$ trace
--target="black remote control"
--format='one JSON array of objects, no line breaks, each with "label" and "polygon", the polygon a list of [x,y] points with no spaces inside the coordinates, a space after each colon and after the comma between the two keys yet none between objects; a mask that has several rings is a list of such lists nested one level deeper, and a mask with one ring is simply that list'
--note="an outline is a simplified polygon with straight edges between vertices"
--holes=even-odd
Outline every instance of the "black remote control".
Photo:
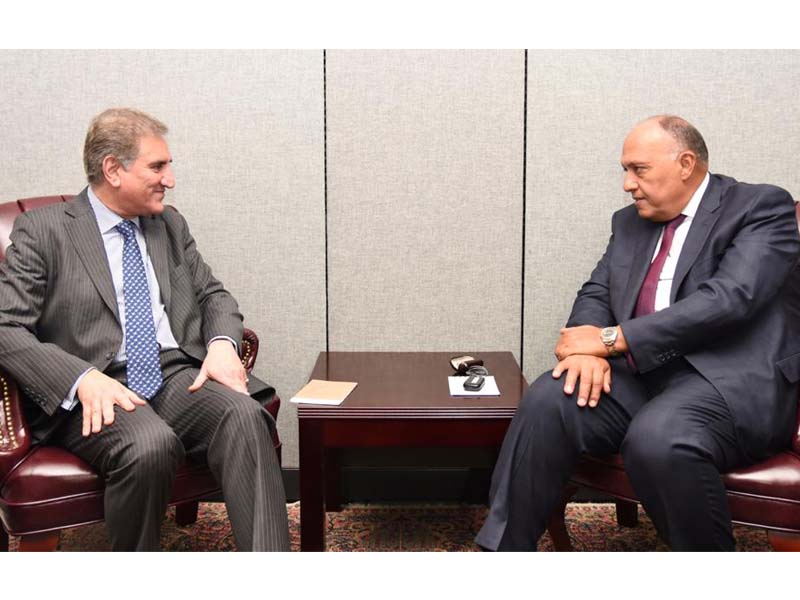
[{"label": "black remote control", "polygon": [[485,378],[481,375],[470,375],[464,382],[463,386],[465,390],[470,391],[477,391],[481,390],[485,382]]}]

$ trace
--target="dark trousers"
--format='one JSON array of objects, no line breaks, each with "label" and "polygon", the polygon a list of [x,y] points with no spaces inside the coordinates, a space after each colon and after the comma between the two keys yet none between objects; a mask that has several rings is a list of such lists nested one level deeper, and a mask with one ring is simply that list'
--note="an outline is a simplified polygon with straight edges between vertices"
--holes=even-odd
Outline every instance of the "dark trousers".
[{"label": "dark trousers", "polygon": [[534,550],[552,512],[563,497],[564,488],[581,454],[604,455],[621,452],[632,485],[658,532],[673,550],[732,550],[734,546],[731,519],[721,473],[745,464],[746,458],[736,438],[733,420],[726,403],[714,387],[683,360],[644,377],[648,393],[640,398],[626,398],[624,405],[614,399],[613,379],[611,396],[603,394],[597,408],[577,407],[577,395],[563,393],[564,377],[556,381],[548,371],[534,382],[523,399],[507,433],[492,477],[489,514],[475,542],[490,550]]},{"label": "dark trousers", "polygon": [[[76,454],[96,469],[105,480],[105,519],[113,550],[159,550],[160,528],[168,503],[176,468],[186,457],[207,463],[222,490],[237,547],[241,550],[289,550],[289,541],[285,494],[279,465],[272,444],[270,429],[274,424],[272,417],[252,398],[209,380],[197,392],[189,393],[187,389],[199,372],[198,365],[177,349],[161,354],[164,383],[158,394],[146,405],[129,412],[115,406],[115,423],[87,437],[82,436],[82,406],[77,405],[54,434],[53,442]],[[108,373],[124,382],[124,365]]]}]

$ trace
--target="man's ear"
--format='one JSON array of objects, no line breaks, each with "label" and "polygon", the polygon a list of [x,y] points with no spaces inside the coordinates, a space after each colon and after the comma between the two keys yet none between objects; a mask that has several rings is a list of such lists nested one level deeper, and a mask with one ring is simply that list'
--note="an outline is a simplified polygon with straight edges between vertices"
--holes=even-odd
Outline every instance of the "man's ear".
[{"label": "man's ear", "polygon": [[108,155],[103,160],[102,165],[102,169],[105,180],[114,188],[118,188],[121,184],[120,174],[119,171],[124,169],[122,164],[114,155]]},{"label": "man's ear", "polygon": [[697,158],[694,152],[687,150],[678,155],[681,168],[681,177],[684,182],[689,179],[693,173],[697,163]]}]

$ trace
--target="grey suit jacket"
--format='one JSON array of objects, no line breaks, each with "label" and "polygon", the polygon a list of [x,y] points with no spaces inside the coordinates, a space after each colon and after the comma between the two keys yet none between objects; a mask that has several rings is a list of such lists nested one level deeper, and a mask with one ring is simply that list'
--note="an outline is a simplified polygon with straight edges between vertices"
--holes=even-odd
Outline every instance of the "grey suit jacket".
[{"label": "grey suit jacket", "polygon": [[[20,383],[25,395],[50,416],[54,414],[81,373],[92,366],[104,371],[114,359],[122,341],[122,332],[110,269],[99,229],[85,189],[72,202],[51,204],[16,217],[5,262],[0,265],[0,364]],[[243,331],[242,318],[236,302],[213,275],[197,250],[185,220],[176,210],[168,206],[162,215],[140,219],[143,232],[173,333],[183,351],[200,362],[205,358],[207,341],[216,336],[226,336],[239,341]]]},{"label": "grey suit jacket", "polygon": [[[787,287],[797,287],[800,273],[797,267],[800,243],[794,204],[787,191],[773,186],[744,184],[723,175],[711,175],[709,185],[702,199],[678,261],[671,291],[671,306],[661,311],[633,320],[636,300],[660,235],[661,225],[641,219],[632,204],[613,214],[612,235],[605,253],[577,298],[567,325],[593,324],[600,327],[620,324],[640,374],[654,371],[681,356],[716,387],[731,409],[740,443],[754,460],[787,445],[795,422],[800,364],[800,340],[788,301]],[[623,357],[612,360],[612,396],[625,405],[626,399],[644,393],[640,377],[632,373]]]}]

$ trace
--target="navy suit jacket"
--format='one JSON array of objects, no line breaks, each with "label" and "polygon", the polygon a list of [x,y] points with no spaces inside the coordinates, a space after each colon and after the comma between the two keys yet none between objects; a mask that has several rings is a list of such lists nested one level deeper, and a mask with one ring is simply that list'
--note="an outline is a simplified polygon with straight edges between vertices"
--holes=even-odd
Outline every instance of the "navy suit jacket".
[{"label": "navy suit jacket", "polygon": [[613,214],[612,233],[607,249],[589,279],[580,289],[567,326],[590,324],[601,327],[620,325],[640,374],[633,373],[622,356],[612,360],[612,397],[627,407],[639,405],[644,391],[640,375],[652,372],[681,357],[717,388],[732,412],[740,445],[755,461],[787,445],[795,423],[800,362],[800,338],[787,291],[800,285],[800,237],[794,203],[789,193],[775,186],[745,184],[723,175],[712,175],[693,220],[677,264],[668,308],[640,318],[633,318],[634,307],[663,225],[640,218],[632,204]]}]

